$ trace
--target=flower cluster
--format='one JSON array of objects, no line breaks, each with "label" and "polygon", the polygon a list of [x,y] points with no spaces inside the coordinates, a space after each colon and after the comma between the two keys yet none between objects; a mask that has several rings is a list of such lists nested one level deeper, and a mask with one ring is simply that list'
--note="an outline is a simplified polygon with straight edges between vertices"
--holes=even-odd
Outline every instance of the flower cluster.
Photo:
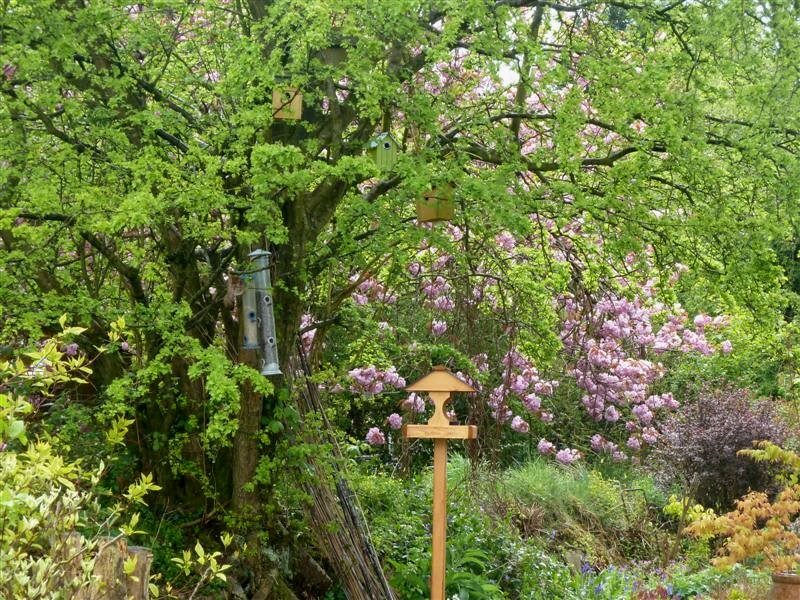
[{"label": "flower cluster", "polygon": [[[581,401],[586,411],[595,421],[615,423],[623,419],[629,435],[625,446],[634,452],[656,443],[660,435],[656,425],[660,416],[678,408],[679,404],[671,393],[652,394],[652,386],[666,374],[664,364],[646,357],[649,352],[658,355],[668,351],[697,352],[707,356],[716,351],[706,336],[706,330],[728,325],[725,316],[696,315],[690,327],[687,313],[679,304],[669,309],[661,304],[648,302],[654,283],[651,279],[643,286],[640,294],[631,300],[610,292],[586,308],[570,297],[561,298],[566,317],[562,324],[561,338],[568,353],[573,359],[569,373],[584,392]],[[590,439],[592,450],[610,453],[617,460],[626,456],[616,444],[597,434]],[[720,350],[730,352],[730,342],[722,342]],[[653,326],[656,319],[664,320],[660,329]]]},{"label": "flower cluster", "polygon": [[385,444],[385,437],[382,431],[377,427],[371,427],[368,431],[365,437],[366,440],[370,445],[377,446]]},{"label": "flower cluster", "polygon": [[[493,418],[501,422],[511,421],[511,426],[514,431],[524,433],[529,430],[529,425],[520,415],[514,415],[509,405],[511,398],[517,398],[529,413],[545,422],[552,422],[552,414],[541,409],[543,397],[551,396],[558,385],[558,381],[548,381],[541,378],[537,370],[529,360],[515,348],[511,348],[505,355],[502,360],[504,376],[503,381],[489,393],[488,403]],[[479,367],[488,368],[485,355],[478,355]]]},{"label": "flower cluster", "polygon": [[[376,279],[370,277],[359,282],[351,297],[356,304],[361,306],[365,305],[371,300],[387,304],[393,304],[397,302],[397,295],[389,291],[386,286],[381,283]],[[354,282],[358,281],[359,277],[357,274],[350,278]]]},{"label": "flower cluster", "polygon": [[386,370],[381,370],[370,364],[369,366],[352,369],[348,373],[353,380],[349,388],[351,392],[374,394],[380,393],[388,386],[398,389],[404,388],[406,384],[405,379],[398,374],[394,365]]}]

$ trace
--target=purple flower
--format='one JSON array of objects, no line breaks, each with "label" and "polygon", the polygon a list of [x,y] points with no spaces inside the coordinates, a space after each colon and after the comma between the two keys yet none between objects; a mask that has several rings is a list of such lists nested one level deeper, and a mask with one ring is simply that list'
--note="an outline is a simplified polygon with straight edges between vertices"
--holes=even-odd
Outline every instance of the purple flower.
[{"label": "purple flower", "polygon": [[73,357],[77,355],[78,351],[78,344],[76,343],[69,343],[65,348],[65,354],[68,356]]},{"label": "purple flower", "polygon": [[406,410],[413,411],[411,412],[421,413],[425,411],[425,402],[420,396],[415,393],[411,393],[402,403],[402,407]]},{"label": "purple flower", "polygon": [[604,417],[606,421],[611,422],[616,422],[620,417],[618,410],[612,405],[605,409]]},{"label": "purple flower", "polygon": [[529,424],[523,419],[519,416],[515,416],[512,421],[510,425],[511,429],[519,433],[527,433],[529,430]]},{"label": "purple flower", "polygon": [[448,312],[453,310],[455,306],[454,302],[451,297],[445,296],[440,296],[434,300],[433,304],[435,308],[444,312]]},{"label": "purple flower", "polygon": [[725,354],[729,354],[732,350],[732,343],[728,340],[724,340],[720,345],[720,350]]},{"label": "purple flower", "polygon": [[522,400],[527,410],[533,413],[537,412],[541,407],[541,399],[535,394],[531,393],[526,395]]},{"label": "purple flower", "polygon": [[120,345],[120,349],[125,352],[126,352],[130,351],[130,347],[128,342],[127,341],[123,341]]},{"label": "purple flower", "polygon": [[554,452],[555,448],[554,444],[542,438],[537,445],[537,449],[540,453],[545,454],[550,454]]},{"label": "purple flower", "polygon": [[495,240],[498,246],[509,252],[513,251],[516,245],[516,242],[512,234],[506,231],[496,235]]},{"label": "purple flower", "polygon": [[580,459],[580,453],[577,449],[566,448],[561,450],[556,453],[556,460],[561,463],[567,465],[572,464]]},{"label": "purple flower", "polygon": [[396,430],[401,428],[403,419],[400,415],[396,413],[391,413],[387,418],[387,423],[391,428]]},{"label": "purple flower", "polygon": [[408,271],[411,276],[415,277],[419,275],[423,270],[423,268],[421,264],[417,262],[413,262],[408,265]]},{"label": "purple flower", "polygon": [[377,427],[371,427],[367,433],[365,438],[368,443],[373,446],[377,446],[385,444],[385,437],[382,431]]},{"label": "purple flower", "polygon": [[627,442],[627,446],[634,450],[638,450],[641,449],[641,443],[639,439],[633,436],[632,436],[628,438]]},{"label": "purple flower", "polygon": [[445,321],[433,320],[432,322],[431,329],[432,333],[437,336],[441,335],[447,331],[447,324]]}]

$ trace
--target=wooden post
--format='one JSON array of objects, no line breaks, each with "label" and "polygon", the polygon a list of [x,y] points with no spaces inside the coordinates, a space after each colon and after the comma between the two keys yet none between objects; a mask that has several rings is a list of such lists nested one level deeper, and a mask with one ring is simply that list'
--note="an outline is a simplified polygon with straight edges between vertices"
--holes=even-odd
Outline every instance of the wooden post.
[{"label": "wooden post", "polygon": [[445,600],[446,532],[447,493],[446,488],[447,448],[447,438],[434,439],[433,507],[432,522],[432,557],[431,596],[432,600]]},{"label": "wooden post", "polygon": [[451,392],[460,391],[470,392],[476,390],[454,377],[444,366],[436,366],[431,373],[417,382],[407,387],[407,391],[418,392],[428,392],[435,405],[435,412],[426,425],[404,425],[403,430],[404,438],[425,438],[434,440],[433,510],[432,517],[432,570],[430,583],[431,591],[431,600],[445,600],[446,550],[446,516],[447,500],[446,487],[447,439],[476,439],[478,429],[474,426],[451,426],[444,410],[445,403],[450,399]]}]

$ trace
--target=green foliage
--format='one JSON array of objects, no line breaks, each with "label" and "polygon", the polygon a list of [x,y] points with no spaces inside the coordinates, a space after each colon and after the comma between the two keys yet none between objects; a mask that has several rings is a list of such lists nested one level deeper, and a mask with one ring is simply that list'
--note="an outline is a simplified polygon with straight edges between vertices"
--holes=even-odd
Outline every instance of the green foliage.
[{"label": "green foliage", "polygon": [[[501,473],[473,472],[468,462],[455,454],[448,465],[448,594],[455,596],[523,599],[634,598],[634,582],[639,590],[658,585],[662,580],[651,576],[652,566],[618,568],[629,563],[633,555],[651,558],[656,549],[654,531],[645,503],[622,498],[631,481],[606,479],[597,472],[583,468],[562,468],[538,459]],[[429,528],[431,493],[429,477],[402,480],[363,467],[353,471],[353,484],[367,515],[376,549],[389,563],[392,582],[402,597],[426,597],[430,565]],[[648,487],[647,481],[639,479],[639,487]],[[580,561],[571,567],[566,558]]]},{"label": "green foliage", "polygon": [[[43,346],[18,363],[0,363],[0,375],[21,381],[0,392],[0,443],[21,454],[36,435],[65,458],[95,467],[112,446],[117,457],[100,485],[123,494],[130,483],[159,491],[156,504],[189,522],[213,505],[223,519],[240,487],[262,492],[265,530],[298,527],[304,458],[321,450],[304,442],[297,410],[254,367],[241,364],[234,272],[246,265],[250,249],[271,245],[281,357],[289,360],[304,311],[322,322],[315,350],[335,377],[360,364],[393,365],[409,379],[435,362],[445,362],[486,383],[497,373],[478,374],[468,357],[520,347],[541,369],[563,370],[553,299],[565,292],[582,297],[632,276],[627,256],[648,256],[656,279],[666,279],[676,261],[691,267],[680,289],[656,300],[733,314],[734,354],[706,361],[680,360],[668,385],[689,391],[696,379],[730,379],[797,402],[795,352],[795,330],[782,324],[797,303],[798,193],[798,10],[797,3],[719,0],[660,3],[445,2],[336,0],[214,1],[131,3],[9,0],[0,5],[0,342],[13,350],[49,338],[65,311],[82,327],[64,330],[81,354],[65,359],[59,346]],[[589,471],[550,471],[533,463],[516,470],[493,493],[499,500],[537,506],[547,524],[565,518],[569,529],[560,539],[591,553],[610,545],[645,554],[648,541],[646,502],[627,500],[627,489]],[[409,293],[395,303],[354,310],[351,277],[376,277],[391,289],[411,286],[402,275],[412,257],[428,265],[432,246],[453,256],[447,268],[458,301],[446,337],[430,339],[433,311]],[[330,397],[326,410],[345,438],[358,438],[396,404],[400,393],[379,398],[353,394]],[[460,243],[443,231],[412,225],[414,200],[425,189],[454,182]],[[485,524],[465,512],[456,519],[469,533],[456,543],[464,574],[460,589],[483,593],[501,580],[495,559],[467,553]],[[586,437],[576,390],[564,386],[553,402],[563,416],[552,438]],[[402,146],[391,173],[381,173],[364,152],[364,144],[379,131],[391,132]],[[39,383],[22,375],[45,362],[54,394],[48,414],[33,414],[26,399]],[[271,91],[291,85],[303,93],[303,120],[283,121],[273,111]],[[511,463],[527,448],[482,426],[486,452]],[[400,562],[419,546],[398,538],[379,528],[379,547]],[[494,238],[505,231],[524,241],[514,258],[499,251]],[[84,384],[68,378],[58,365],[80,370],[86,360],[98,362]],[[485,290],[497,305],[468,303],[475,285],[493,274]],[[456,406],[460,414],[485,415],[485,398],[475,397]],[[255,438],[237,434],[246,415],[254,415]],[[136,480],[141,464],[153,469],[153,481]]]}]

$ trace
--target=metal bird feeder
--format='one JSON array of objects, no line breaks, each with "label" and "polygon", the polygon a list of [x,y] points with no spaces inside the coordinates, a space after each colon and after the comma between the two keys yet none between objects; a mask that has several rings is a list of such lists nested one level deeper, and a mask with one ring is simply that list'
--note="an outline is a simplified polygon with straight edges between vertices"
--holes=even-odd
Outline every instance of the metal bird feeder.
[{"label": "metal bird feeder", "polygon": [[243,327],[242,348],[249,350],[255,350],[259,348],[259,332],[257,308],[256,291],[254,279],[251,274],[240,274],[240,278],[244,287],[242,294],[242,323]]},{"label": "metal bird feeder", "polygon": [[261,375],[274,375],[281,374],[278,359],[275,322],[274,315],[274,305],[272,296],[271,281],[269,269],[269,259],[271,253],[261,248],[248,254],[256,266],[253,276],[255,285],[256,299],[259,315],[259,345],[261,349]]}]

